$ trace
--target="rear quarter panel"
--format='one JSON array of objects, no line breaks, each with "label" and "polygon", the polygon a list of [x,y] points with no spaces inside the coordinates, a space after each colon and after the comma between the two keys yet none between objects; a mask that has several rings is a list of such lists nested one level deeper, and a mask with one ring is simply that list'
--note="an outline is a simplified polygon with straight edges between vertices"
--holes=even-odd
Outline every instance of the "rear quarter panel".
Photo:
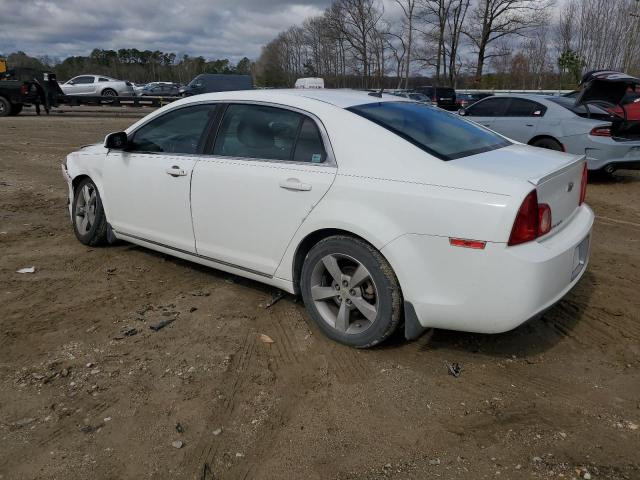
[{"label": "rear quarter panel", "polygon": [[293,238],[276,273],[277,277],[291,280],[293,261],[297,247],[304,238],[315,231],[328,228],[345,230],[363,238],[380,250],[388,243],[402,235],[409,233],[447,237],[456,237],[497,242],[507,242],[516,211],[525,195],[533,188],[531,184],[457,166],[455,160],[446,162],[432,156],[389,131],[349,112],[347,116],[336,114],[334,119],[325,122],[338,165],[338,173],[333,185],[325,196],[311,212]]}]

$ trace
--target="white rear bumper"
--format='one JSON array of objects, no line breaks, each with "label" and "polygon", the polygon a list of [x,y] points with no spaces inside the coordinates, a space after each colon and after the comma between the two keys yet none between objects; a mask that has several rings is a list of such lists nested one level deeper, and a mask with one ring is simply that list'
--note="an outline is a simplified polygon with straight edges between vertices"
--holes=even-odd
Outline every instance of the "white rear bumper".
[{"label": "white rear bumper", "polygon": [[487,243],[484,251],[450,246],[448,237],[408,234],[395,240],[383,248],[382,252],[391,263],[399,279],[405,300],[413,305],[421,326],[484,333],[497,333],[507,331],[540,314],[557,302],[578,282],[587,267],[591,232],[595,215],[588,206],[582,205],[558,232],[545,239],[511,247],[503,243]]}]

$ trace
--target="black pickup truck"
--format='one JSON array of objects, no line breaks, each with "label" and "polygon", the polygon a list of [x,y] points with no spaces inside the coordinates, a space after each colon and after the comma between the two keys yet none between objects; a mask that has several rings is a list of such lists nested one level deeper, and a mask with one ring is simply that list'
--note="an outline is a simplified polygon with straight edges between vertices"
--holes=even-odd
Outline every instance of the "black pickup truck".
[{"label": "black pickup truck", "polygon": [[62,93],[53,73],[24,68],[19,69],[17,68],[4,73],[0,74],[0,117],[19,114],[25,105],[35,105],[39,114],[41,104],[48,113],[50,107],[57,105],[57,96]]}]

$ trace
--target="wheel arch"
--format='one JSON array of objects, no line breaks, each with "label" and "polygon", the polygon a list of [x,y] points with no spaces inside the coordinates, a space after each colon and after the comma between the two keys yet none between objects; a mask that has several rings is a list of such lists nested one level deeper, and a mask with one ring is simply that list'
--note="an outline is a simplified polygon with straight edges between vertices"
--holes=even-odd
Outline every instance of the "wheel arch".
[{"label": "wheel arch", "polygon": [[349,236],[361,240],[377,250],[380,255],[386,260],[397,280],[400,287],[400,292],[402,307],[402,322],[400,326],[404,331],[404,335],[407,340],[414,340],[420,337],[427,329],[420,324],[414,308],[412,304],[404,300],[401,281],[388,257],[371,242],[362,236],[345,229],[335,228],[322,228],[309,233],[298,244],[294,254],[292,265],[292,271],[293,287],[295,295],[301,295],[300,288],[300,279],[304,260],[309,252],[317,243],[326,238],[337,235]]},{"label": "wheel arch", "polygon": [[293,257],[292,268],[292,274],[293,286],[295,294],[300,294],[300,278],[305,258],[314,245],[324,239],[332,236],[341,235],[353,237],[367,243],[377,250],[385,259],[391,265],[389,261],[381,251],[375,245],[375,244],[364,237],[351,231],[339,228],[321,228],[307,234],[298,244]]},{"label": "wheel arch", "polygon": [[535,142],[539,140],[546,139],[551,140],[556,142],[562,147],[562,151],[566,151],[566,148],[562,142],[557,138],[551,135],[547,134],[539,134],[530,139],[527,143],[527,145],[531,145],[532,146]]}]

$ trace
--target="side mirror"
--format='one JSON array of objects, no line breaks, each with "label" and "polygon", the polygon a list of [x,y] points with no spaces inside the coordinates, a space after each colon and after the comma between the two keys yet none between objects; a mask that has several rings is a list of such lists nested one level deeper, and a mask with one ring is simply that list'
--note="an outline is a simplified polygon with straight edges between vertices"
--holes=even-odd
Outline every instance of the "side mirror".
[{"label": "side mirror", "polygon": [[65,83],[68,85],[74,85],[75,83],[74,81],[70,80],[69,81]]},{"label": "side mirror", "polygon": [[114,132],[116,133],[111,133],[106,136],[104,143],[104,147],[108,149],[119,150],[124,150],[128,144],[128,140],[126,132]]},{"label": "side mirror", "polygon": [[466,116],[467,114],[466,110],[465,108],[461,108],[458,110],[458,114],[462,116]]}]

